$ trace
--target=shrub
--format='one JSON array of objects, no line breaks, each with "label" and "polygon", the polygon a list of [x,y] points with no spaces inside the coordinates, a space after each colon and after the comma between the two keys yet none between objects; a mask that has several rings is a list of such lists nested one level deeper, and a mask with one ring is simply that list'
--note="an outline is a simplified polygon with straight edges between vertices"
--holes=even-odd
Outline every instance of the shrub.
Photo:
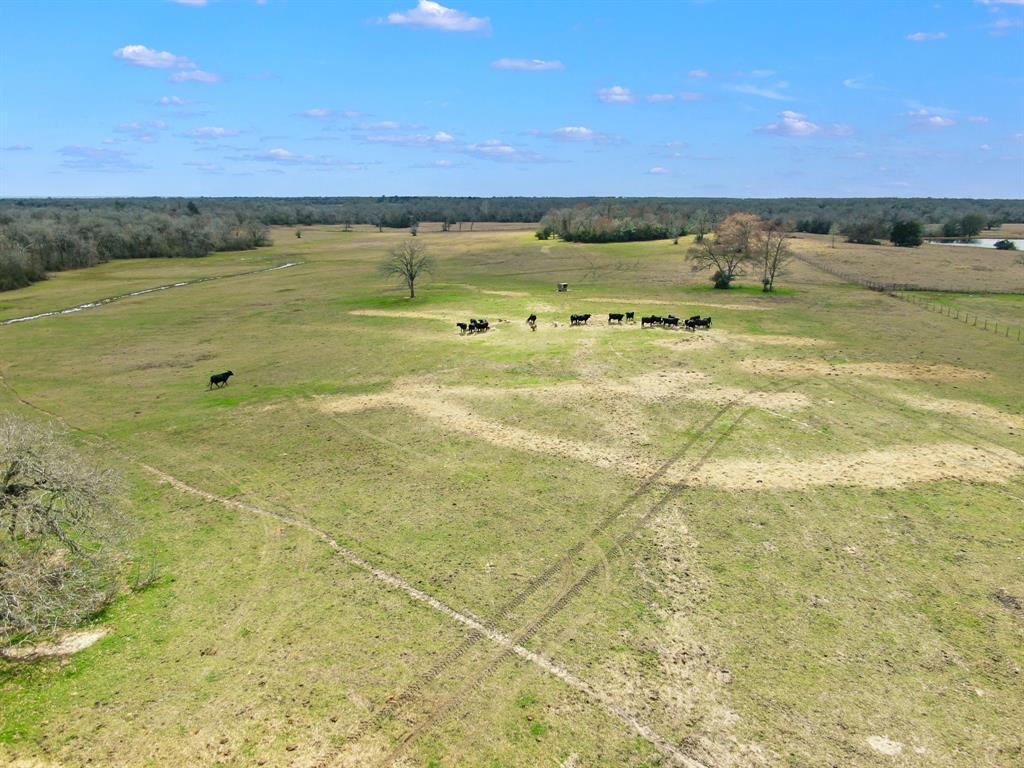
[{"label": "shrub", "polygon": [[1001,250],[1009,250],[1013,251],[1017,250],[1016,244],[1012,240],[1006,239],[1002,239],[993,244],[995,248]]},{"label": "shrub", "polygon": [[916,221],[897,221],[893,226],[890,233],[890,239],[895,246],[902,247],[915,247],[920,246],[923,242],[922,233],[923,231],[921,223]]}]

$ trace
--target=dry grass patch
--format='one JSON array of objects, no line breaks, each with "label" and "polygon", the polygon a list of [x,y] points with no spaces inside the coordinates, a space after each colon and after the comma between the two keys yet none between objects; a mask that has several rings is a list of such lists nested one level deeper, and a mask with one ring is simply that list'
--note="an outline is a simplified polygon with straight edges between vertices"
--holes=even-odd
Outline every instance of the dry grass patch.
[{"label": "dry grass patch", "polygon": [[0,656],[13,660],[26,661],[42,657],[63,656],[71,655],[89,647],[108,634],[109,630],[105,628],[98,628],[67,633],[53,641],[32,645],[16,646],[0,649]]},{"label": "dry grass patch", "polygon": [[644,299],[636,299],[617,297],[584,297],[574,296],[572,300],[590,302],[601,302],[620,308],[634,306],[655,306],[660,307],[679,306],[744,311],[765,311],[775,309],[774,305],[766,303],[762,304],[752,303],[747,304],[735,303],[711,302],[702,299],[678,298],[660,300]]},{"label": "dry grass patch", "polygon": [[988,374],[981,371],[940,364],[913,364],[876,362],[864,363],[833,363],[823,360],[746,359],[740,363],[741,367],[754,374],[794,377],[823,376],[885,378],[892,379],[927,379],[950,380],[981,379],[987,378]]},{"label": "dry grass patch", "polygon": [[1024,429],[1024,416],[1006,413],[987,405],[960,400],[909,395],[899,395],[900,399],[916,409],[983,421],[1001,427],[1013,429]]}]

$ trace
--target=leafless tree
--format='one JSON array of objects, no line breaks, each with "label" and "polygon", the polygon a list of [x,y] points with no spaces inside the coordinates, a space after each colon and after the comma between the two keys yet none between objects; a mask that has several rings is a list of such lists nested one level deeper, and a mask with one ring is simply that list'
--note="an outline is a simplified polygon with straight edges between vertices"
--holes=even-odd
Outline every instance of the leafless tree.
[{"label": "leafless tree", "polygon": [[761,221],[756,215],[748,213],[733,213],[721,222],[715,232],[714,237],[705,237],[697,241],[688,251],[688,257],[693,264],[694,271],[711,268],[715,270],[712,278],[716,288],[728,289],[733,280],[742,275],[744,265],[751,261],[757,235],[761,227]]},{"label": "leafless tree", "polygon": [[703,242],[705,236],[713,227],[711,216],[707,210],[701,209],[693,214],[693,224],[692,228],[695,233],[697,243]]},{"label": "leafless tree", "polygon": [[426,247],[420,243],[409,240],[403,242],[391,251],[388,257],[380,266],[381,273],[387,277],[396,277],[402,280],[408,288],[410,293],[410,298],[415,298],[415,282],[423,273],[432,274],[435,266],[432,257],[426,253]]},{"label": "leafless tree", "polygon": [[117,504],[120,482],[111,472],[98,469],[69,446],[66,435],[59,429],[10,416],[0,417],[0,637],[45,631],[77,623],[107,604],[116,590],[116,571],[122,559],[119,544],[125,535],[125,522]]},{"label": "leafless tree", "polygon": [[789,234],[783,227],[770,221],[764,223],[763,227],[755,236],[751,257],[761,273],[761,280],[764,292],[769,292],[773,290],[775,277],[783,271],[787,262],[792,258],[792,252],[787,242]]}]

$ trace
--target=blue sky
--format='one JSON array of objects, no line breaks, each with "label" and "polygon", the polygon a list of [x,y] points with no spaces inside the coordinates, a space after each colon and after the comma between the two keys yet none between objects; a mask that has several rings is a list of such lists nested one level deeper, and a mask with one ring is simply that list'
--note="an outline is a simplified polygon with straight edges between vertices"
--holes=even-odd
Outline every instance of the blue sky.
[{"label": "blue sky", "polygon": [[1024,197],[1024,0],[937,2],[487,2],[472,0],[315,3],[297,0],[86,3],[5,1],[0,29],[0,196],[257,195],[403,195],[930,196]]}]

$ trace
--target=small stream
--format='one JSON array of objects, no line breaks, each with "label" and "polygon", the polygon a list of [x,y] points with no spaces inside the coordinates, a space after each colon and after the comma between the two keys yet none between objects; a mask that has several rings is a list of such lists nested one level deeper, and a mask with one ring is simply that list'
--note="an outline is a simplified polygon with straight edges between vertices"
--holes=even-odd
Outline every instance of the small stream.
[{"label": "small stream", "polygon": [[140,290],[101,299],[64,309],[50,311],[37,314],[0,321],[0,326],[4,326],[48,317],[71,314],[77,312],[106,305],[124,299],[191,285],[224,279],[253,275],[280,270],[298,265],[304,262],[290,262],[273,267],[234,274],[210,276]]}]

